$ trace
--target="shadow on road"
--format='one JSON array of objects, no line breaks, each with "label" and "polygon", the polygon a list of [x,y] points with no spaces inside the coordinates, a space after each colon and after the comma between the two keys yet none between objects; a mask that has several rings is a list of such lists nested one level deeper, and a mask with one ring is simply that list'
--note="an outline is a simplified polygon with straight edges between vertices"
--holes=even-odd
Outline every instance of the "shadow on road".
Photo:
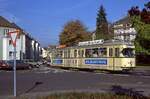
[{"label": "shadow on road", "polygon": [[114,85],[112,86],[110,91],[115,94],[118,95],[126,95],[132,97],[134,99],[149,99],[143,95],[142,92],[144,91],[137,91],[132,88],[127,89],[122,87],[118,85]]},{"label": "shadow on road", "polygon": [[115,72],[117,71],[111,71],[106,74],[117,74],[126,75],[139,76],[150,76],[150,70],[147,70],[143,71],[121,71]]},{"label": "shadow on road", "polygon": [[18,94],[18,96],[23,95],[21,94],[29,93],[30,92],[38,86],[44,83],[42,82],[35,82],[33,86],[25,91],[25,92]]}]

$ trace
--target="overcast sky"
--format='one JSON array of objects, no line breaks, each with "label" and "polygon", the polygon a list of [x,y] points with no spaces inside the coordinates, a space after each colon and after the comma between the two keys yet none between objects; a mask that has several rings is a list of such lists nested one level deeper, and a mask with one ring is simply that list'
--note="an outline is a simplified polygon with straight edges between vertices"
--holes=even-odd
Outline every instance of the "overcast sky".
[{"label": "overcast sky", "polygon": [[26,31],[32,35],[32,36],[40,42],[42,46],[46,46],[50,44],[58,44],[58,37],[65,23],[70,20],[74,19],[78,19],[82,21],[87,27],[91,31],[95,29],[97,12],[101,4],[102,5],[103,5],[106,11],[108,21],[113,22],[125,16],[126,16],[127,12],[131,7],[136,5],[140,7],[141,8],[143,8],[144,4],[149,0],[0,0],[0,15],[3,16],[9,20],[14,22],[16,23]]}]

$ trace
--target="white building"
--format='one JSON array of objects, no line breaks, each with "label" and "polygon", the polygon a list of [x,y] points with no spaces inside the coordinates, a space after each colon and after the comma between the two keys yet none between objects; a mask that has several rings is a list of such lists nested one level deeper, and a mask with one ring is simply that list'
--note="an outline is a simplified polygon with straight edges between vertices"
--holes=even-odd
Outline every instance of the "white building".
[{"label": "white building", "polygon": [[13,58],[14,47],[13,47],[10,37],[8,36],[8,32],[12,32],[18,30],[19,28],[20,32],[18,39],[17,37],[16,48],[16,59],[19,60],[25,60],[23,59],[32,60],[38,60],[40,59],[39,55],[40,57],[41,47],[40,49],[40,44],[30,36],[26,33],[19,27],[15,24],[14,23],[10,23],[9,21],[4,18],[0,16],[0,60],[12,60]]},{"label": "white building", "polygon": [[[8,21],[2,17],[0,15],[0,60],[9,60],[13,59],[13,54],[14,50],[10,37],[8,36],[8,32],[11,32],[16,31],[16,28]],[[23,42],[21,42],[22,37],[21,35],[18,39],[17,37],[17,41],[16,46],[17,44],[16,51],[17,51],[16,55],[16,59],[19,60],[20,60],[21,57],[20,52],[22,50],[21,46]]]},{"label": "white building", "polygon": [[122,19],[114,23],[113,27],[114,29],[114,39],[116,39],[128,41],[134,41],[136,37],[137,32],[136,32],[135,28],[133,28],[129,17],[127,17],[129,16],[125,17]]}]

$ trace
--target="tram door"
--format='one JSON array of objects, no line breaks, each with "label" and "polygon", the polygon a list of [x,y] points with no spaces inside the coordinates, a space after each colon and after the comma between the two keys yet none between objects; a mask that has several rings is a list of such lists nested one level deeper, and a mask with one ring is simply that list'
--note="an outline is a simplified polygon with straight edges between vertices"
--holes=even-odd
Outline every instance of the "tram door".
[{"label": "tram door", "polygon": [[78,58],[77,60],[78,54],[78,53],[77,49],[68,49],[64,51],[64,59],[65,57],[64,61],[65,67],[77,67],[78,65],[78,60],[77,62]]},{"label": "tram door", "polygon": [[120,55],[120,49],[116,47],[114,48],[109,48],[109,66],[111,70],[115,70],[118,69],[121,64]]},{"label": "tram door", "polygon": [[68,58],[69,60],[68,55],[69,57],[68,53],[69,51],[68,50],[64,50],[64,66],[67,67],[69,66],[69,61]]},{"label": "tram door", "polygon": [[78,67],[78,50],[76,49],[74,49],[74,56],[72,62],[73,67]]},{"label": "tram door", "polygon": [[82,48],[78,50],[78,61],[77,59],[78,63],[77,66],[81,68],[81,66],[83,66],[85,54],[85,49]]}]

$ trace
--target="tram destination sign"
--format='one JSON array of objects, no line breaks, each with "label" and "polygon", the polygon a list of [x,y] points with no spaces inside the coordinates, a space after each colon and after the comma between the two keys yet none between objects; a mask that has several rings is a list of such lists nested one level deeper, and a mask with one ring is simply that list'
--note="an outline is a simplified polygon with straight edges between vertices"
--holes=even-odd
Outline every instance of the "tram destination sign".
[{"label": "tram destination sign", "polygon": [[102,39],[98,40],[88,41],[83,42],[79,42],[78,45],[78,46],[91,45],[103,44],[104,42],[104,40]]}]

